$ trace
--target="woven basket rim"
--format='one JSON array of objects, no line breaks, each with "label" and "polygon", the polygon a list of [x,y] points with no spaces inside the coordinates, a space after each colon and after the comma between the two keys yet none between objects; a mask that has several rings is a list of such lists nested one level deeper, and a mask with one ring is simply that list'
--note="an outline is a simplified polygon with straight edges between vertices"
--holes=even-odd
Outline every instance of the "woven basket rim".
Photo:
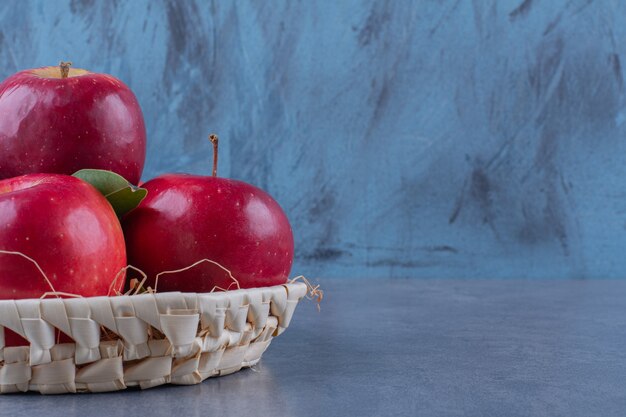
[{"label": "woven basket rim", "polygon": [[154,295],[159,294],[199,294],[207,296],[213,294],[217,295],[251,291],[277,287],[287,287],[287,291],[293,284],[300,286],[304,284],[297,282],[286,282],[286,283],[268,286],[247,288],[240,288],[230,289],[226,291],[197,292],[183,291],[162,291],[151,293],[147,292],[135,294],[119,294],[107,295],[87,296],[73,295],[69,297],[22,298],[10,299],[11,298],[4,299],[0,299],[0,303],[8,301],[39,300],[40,301],[64,299],[81,299],[104,298],[109,298],[130,297],[147,295],[152,294]]},{"label": "woven basket rim", "polygon": [[[289,325],[297,304],[307,293],[307,286],[299,281],[273,286],[231,290],[223,292],[197,293],[177,291],[141,294],[86,297],[0,300],[0,393],[34,391],[45,393],[96,392],[121,390],[132,385],[147,388],[163,384],[196,384],[209,377],[224,375],[257,363],[274,336],[280,335]],[[31,346],[5,347],[4,328],[10,329],[29,341]],[[60,331],[71,337],[74,343],[57,343],[54,336]]]}]

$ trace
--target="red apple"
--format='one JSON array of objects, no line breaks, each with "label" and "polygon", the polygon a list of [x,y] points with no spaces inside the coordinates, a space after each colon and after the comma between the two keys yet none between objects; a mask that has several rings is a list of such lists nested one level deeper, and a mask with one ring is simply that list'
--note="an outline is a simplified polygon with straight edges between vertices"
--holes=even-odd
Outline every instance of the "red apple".
[{"label": "red apple", "polygon": [[[216,177],[216,159],[214,159],[214,176],[202,176],[183,174],[167,174],[151,180],[142,185],[148,192],[147,197],[122,221],[130,264],[143,270],[149,278],[149,284],[154,286],[155,278],[159,272],[184,268],[202,259],[214,261],[231,271],[242,288],[278,285],[286,282],[292,265],[294,248],[293,234],[287,218],[280,206],[270,195],[256,187],[241,181]],[[226,272],[211,263],[203,263],[183,272],[159,276],[158,291],[208,292],[216,286],[227,289],[233,282]],[[216,153],[217,137],[213,145]]]},{"label": "red apple", "polygon": [[47,67],[22,71],[11,76],[0,84],[0,179],[31,173],[42,172],[71,174],[82,168],[98,168],[116,172],[134,184],[139,181],[144,164],[146,149],[146,134],[142,112],[135,96],[125,84],[110,75],[94,73],[81,69],[70,68],[64,63],[59,67]]},{"label": "red apple", "polygon": [[[4,251],[19,252],[35,260],[45,273],[54,290],[86,296],[107,295],[116,275],[126,264],[126,253],[122,229],[111,205],[93,186],[75,177],[57,174],[30,174],[0,181],[0,249]],[[34,264],[21,256],[0,253],[0,299],[38,298],[52,289]],[[124,278],[120,273],[120,277],[114,285],[112,290],[122,290]],[[17,344],[14,338],[8,336],[7,345]]]}]

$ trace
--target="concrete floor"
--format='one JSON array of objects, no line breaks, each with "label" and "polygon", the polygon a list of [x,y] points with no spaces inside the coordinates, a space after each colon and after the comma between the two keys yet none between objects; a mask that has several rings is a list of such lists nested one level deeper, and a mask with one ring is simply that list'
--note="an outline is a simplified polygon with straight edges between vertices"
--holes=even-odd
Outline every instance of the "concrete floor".
[{"label": "concrete floor", "polygon": [[110,394],[49,396],[34,394],[0,396],[0,416],[185,416],[344,416],[348,415],[371,416],[626,416],[626,281],[586,281],[322,280],[327,293],[320,314],[310,302],[300,304],[288,332],[275,339],[257,367],[225,377],[210,379],[197,386],[167,386],[144,391],[128,391]]}]

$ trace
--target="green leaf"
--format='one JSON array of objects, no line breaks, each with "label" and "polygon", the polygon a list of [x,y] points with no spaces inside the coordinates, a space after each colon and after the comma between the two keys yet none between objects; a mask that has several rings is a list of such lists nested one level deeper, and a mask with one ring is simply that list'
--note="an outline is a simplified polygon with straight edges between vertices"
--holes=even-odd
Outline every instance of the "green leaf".
[{"label": "green leaf", "polygon": [[147,194],[147,190],[131,184],[121,176],[111,171],[96,169],[82,169],[72,175],[91,184],[102,193],[112,206],[118,217],[122,216],[136,207],[144,199]]}]

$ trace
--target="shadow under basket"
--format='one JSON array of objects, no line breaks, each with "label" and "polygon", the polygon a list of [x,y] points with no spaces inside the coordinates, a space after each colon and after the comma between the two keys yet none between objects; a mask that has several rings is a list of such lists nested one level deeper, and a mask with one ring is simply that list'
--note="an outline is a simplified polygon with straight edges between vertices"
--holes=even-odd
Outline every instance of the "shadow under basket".
[{"label": "shadow under basket", "polygon": [[[185,293],[173,292],[107,297],[0,300],[0,393],[35,391],[44,394],[115,391],[136,386],[145,389],[164,384],[193,385],[211,377],[226,375],[256,364],[274,337],[280,335],[288,327],[298,302],[307,292],[307,286],[301,282],[276,286],[211,293]],[[5,347],[4,328],[10,329],[30,341],[30,346]],[[57,329],[71,337],[76,343],[56,343]]]}]

